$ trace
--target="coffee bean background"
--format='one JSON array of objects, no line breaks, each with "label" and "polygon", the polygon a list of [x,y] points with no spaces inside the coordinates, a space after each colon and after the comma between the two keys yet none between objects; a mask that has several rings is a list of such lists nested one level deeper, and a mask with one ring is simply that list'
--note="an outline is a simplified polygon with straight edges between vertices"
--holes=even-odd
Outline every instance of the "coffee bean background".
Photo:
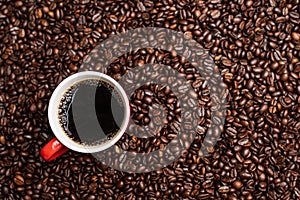
[{"label": "coffee bean background", "polygon": [[[165,0],[157,2],[147,1],[92,1],[88,0],[60,1],[45,1],[39,0],[11,1],[1,0],[0,5],[0,183],[0,199],[196,199],[300,199],[300,193],[300,78],[300,14],[299,0],[237,0],[229,1],[213,0],[203,1]],[[78,71],[83,61],[92,49],[103,40],[115,34],[136,28],[149,26],[163,27],[183,32],[187,37],[192,37],[210,52],[228,88],[228,108],[225,125],[219,141],[206,157],[200,159],[201,133],[189,150],[171,165],[161,170],[142,174],[132,174],[118,171],[103,165],[91,156],[70,151],[59,159],[49,163],[43,161],[39,154],[41,147],[53,137],[47,119],[47,105],[54,89],[65,78]],[[153,49],[146,49],[126,54],[112,65],[107,73],[117,79],[124,74],[124,62],[130,68],[154,61],[163,62],[175,68],[181,67],[195,90],[201,91],[197,97],[206,99],[203,110],[205,118],[209,117],[210,100],[200,94],[206,94],[204,81],[198,80],[192,67],[173,52],[162,52],[155,54]],[[149,120],[147,112],[138,107],[146,108],[156,99],[165,101],[174,115],[167,115],[166,119],[170,121],[175,119],[180,110],[176,110],[176,99],[170,91],[158,92],[150,85],[132,95],[132,103],[137,111],[133,118],[146,124]],[[150,146],[156,148],[172,139],[174,135],[166,136],[162,134],[152,145],[141,142],[144,149],[138,149],[138,139],[125,137],[124,149],[143,151]]]}]

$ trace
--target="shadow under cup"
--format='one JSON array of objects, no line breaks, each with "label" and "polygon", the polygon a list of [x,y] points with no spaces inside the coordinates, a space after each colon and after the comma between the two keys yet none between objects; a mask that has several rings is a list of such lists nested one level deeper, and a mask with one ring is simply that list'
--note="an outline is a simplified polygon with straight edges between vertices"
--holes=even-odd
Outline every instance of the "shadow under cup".
[{"label": "shadow under cup", "polygon": [[[125,131],[129,122],[130,112],[130,107],[128,98],[125,92],[118,82],[106,75],[98,72],[88,71],[84,72],[80,72],[69,77],[62,81],[52,94],[49,104],[48,115],[50,126],[57,139],[51,140],[41,151],[41,156],[46,160],[52,160],[65,152],[66,148],[83,153],[93,153],[105,150],[117,142],[121,137]],[[63,151],[61,154],[59,151]]]}]

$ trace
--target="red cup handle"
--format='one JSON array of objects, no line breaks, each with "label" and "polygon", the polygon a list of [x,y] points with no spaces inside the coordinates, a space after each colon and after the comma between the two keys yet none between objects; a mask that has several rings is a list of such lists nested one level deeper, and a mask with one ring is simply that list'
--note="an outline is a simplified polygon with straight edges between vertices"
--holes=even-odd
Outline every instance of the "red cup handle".
[{"label": "red cup handle", "polygon": [[41,149],[40,154],[44,160],[49,161],[51,161],[55,159],[63,154],[69,150],[67,147],[66,147],[55,138],[53,138]]}]

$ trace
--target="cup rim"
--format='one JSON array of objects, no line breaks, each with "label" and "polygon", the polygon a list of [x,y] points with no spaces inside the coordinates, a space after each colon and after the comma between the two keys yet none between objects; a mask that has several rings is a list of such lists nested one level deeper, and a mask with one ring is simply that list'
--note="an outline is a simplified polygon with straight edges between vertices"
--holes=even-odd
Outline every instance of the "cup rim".
[{"label": "cup rim", "polygon": [[[122,136],[126,130],[129,122],[130,116],[130,107],[129,100],[126,93],[120,84],[115,80],[109,76],[105,74],[99,72],[93,71],[85,71],[83,72],[79,72],[70,76],[65,79],[57,86],[52,95],[49,102],[48,111],[48,118],[50,126],[54,134],[59,141],[65,146],[72,150],[83,153],[93,153],[105,150],[115,144]],[[58,108],[61,98],[66,91],[69,87],[77,82],[82,81],[86,79],[90,79],[93,78],[101,80],[104,80],[114,85],[118,91],[122,95],[120,95],[125,105],[124,106],[125,111],[124,114],[124,119],[117,134],[109,141],[99,145],[87,146],[81,145],[77,143],[67,136],[67,135],[59,123],[58,114]]]}]

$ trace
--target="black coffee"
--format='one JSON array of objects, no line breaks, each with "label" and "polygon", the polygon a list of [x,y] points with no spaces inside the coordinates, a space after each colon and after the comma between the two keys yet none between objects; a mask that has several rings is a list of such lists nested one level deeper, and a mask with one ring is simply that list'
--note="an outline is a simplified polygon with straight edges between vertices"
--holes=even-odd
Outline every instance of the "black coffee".
[{"label": "black coffee", "polygon": [[96,145],[104,143],[114,137],[119,130],[124,118],[125,111],[124,104],[119,93],[115,87],[106,82],[93,79],[89,79],[77,83],[69,88],[62,98],[59,107],[59,117],[61,125],[68,136],[74,141],[83,145]]}]

